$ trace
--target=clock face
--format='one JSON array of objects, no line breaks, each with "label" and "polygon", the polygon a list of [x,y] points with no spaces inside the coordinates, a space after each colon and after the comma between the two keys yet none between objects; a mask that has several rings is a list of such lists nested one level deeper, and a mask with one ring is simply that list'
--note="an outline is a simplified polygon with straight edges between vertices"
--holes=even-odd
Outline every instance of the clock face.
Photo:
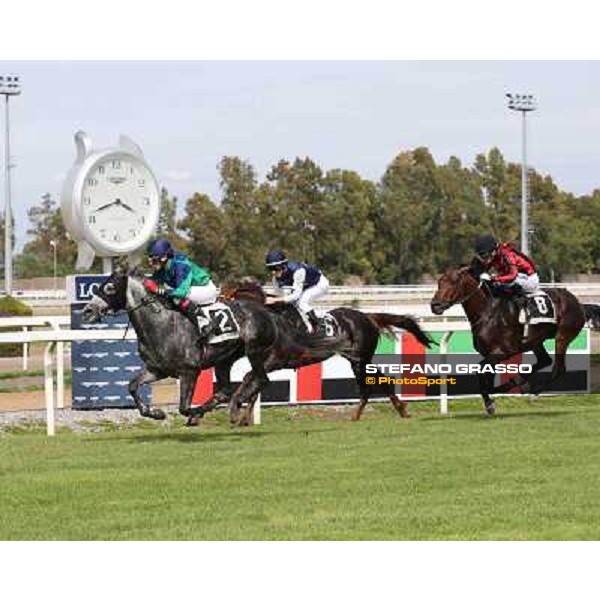
[{"label": "clock face", "polygon": [[98,160],[87,170],[81,189],[81,216],[86,229],[100,245],[110,250],[125,251],[138,246],[152,233],[157,223],[159,206],[158,189],[153,175],[144,163],[135,157],[120,153],[108,155]]}]

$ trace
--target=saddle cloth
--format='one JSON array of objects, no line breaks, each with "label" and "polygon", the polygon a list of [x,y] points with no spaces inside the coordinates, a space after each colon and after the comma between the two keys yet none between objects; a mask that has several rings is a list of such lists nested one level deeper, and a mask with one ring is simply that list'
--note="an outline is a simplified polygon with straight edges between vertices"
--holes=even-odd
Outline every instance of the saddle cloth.
[{"label": "saddle cloth", "polygon": [[208,344],[217,344],[229,340],[239,338],[240,332],[240,327],[231,308],[222,302],[218,301],[212,304],[200,307],[208,323],[215,321],[218,325],[214,332],[209,337]]},{"label": "saddle cloth", "polygon": [[[339,334],[340,328],[339,324],[335,318],[330,313],[315,309],[315,314],[319,322],[319,333],[327,337],[333,337]],[[304,325],[307,333],[313,333],[313,327],[307,315],[302,312],[297,306],[293,306]]]},{"label": "saddle cloth", "polygon": [[338,335],[340,328],[339,324],[333,315],[327,312],[315,311],[315,313],[319,321],[320,333],[326,337],[333,337]]},{"label": "saddle cloth", "polygon": [[556,311],[552,300],[546,292],[539,291],[531,295],[526,296],[526,303],[525,307],[526,317],[526,322],[531,325],[546,323],[556,324]]}]

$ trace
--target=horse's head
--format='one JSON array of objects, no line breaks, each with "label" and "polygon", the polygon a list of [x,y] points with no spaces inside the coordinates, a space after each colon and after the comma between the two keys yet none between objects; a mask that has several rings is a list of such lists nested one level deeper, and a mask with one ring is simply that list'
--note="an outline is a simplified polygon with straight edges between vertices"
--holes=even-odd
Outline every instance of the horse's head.
[{"label": "horse's head", "polygon": [[459,267],[452,267],[446,270],[438,280],[438,287],[431,301],[431,309],[434,314],[440,315],[453,305],[464,301],[477,289],[478,285],[477,281],[474,277],[469,266],[463,266]]},{"label": "horse's head", "polygon": [[245,277],[240,280],[226,283],[221,286],[220,297],[226,300],[249,300],[264,304],[266,299],[266,295],[262,288],[259,281],[252,277]]},{"label": "horse's head", "polygon": [[128,277],[124,271],[117,269],[100,285],[91,301],[86,304],[83,310],[83,322],[88,324],[97,322],[104,316],[109,313],[117,313],[118,311],[126,309],[126,297]]}]

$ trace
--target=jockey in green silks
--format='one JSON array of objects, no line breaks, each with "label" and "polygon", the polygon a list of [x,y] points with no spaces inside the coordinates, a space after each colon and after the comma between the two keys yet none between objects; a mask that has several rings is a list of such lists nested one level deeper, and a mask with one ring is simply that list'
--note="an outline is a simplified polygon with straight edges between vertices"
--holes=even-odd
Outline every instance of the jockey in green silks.
[{"label": "jockey in green silks", "polygon": [[201,338],[206,339],[216,328],[218,324],[214,322],[210,323],[203,313],[200,307],[214,303],[217,297],[218,291],[212,280],[208,271],[199,266],[185,254],[176,252],[168,240],[164,239],[157,239],[150,243],[147,250],[148,258],[153,271],[152,275],[144,280],[144,286],[151,293],[169,298],[179,309],[183,313],[197,319]]}]

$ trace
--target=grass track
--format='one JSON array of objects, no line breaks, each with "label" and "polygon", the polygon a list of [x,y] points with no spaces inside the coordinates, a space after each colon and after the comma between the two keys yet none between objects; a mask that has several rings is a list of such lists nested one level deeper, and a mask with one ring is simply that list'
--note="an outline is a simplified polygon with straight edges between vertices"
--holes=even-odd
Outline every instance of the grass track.
[{"label": "grass track", "polygon": [[600,396],[546,397],[534,405],[518,398],[498,401],[500,417],[485,418],[477,401],[452,402],[450,417],[440,417],[434,404],[412,405],[413,419],[400,421],[387,405],[375,405],[359,424],[332,417],[332,411],[265,409],[261,426],[240,430],[230,429],[222,412],[209,416],[199,429],[185,429],[178,418],[166,427],[150,421],[139,427],[83,434],[60,431],[54,439],[46,438],[43,427],[0,435],[0,540],[271,540],[577,540],[600,539]]}]

